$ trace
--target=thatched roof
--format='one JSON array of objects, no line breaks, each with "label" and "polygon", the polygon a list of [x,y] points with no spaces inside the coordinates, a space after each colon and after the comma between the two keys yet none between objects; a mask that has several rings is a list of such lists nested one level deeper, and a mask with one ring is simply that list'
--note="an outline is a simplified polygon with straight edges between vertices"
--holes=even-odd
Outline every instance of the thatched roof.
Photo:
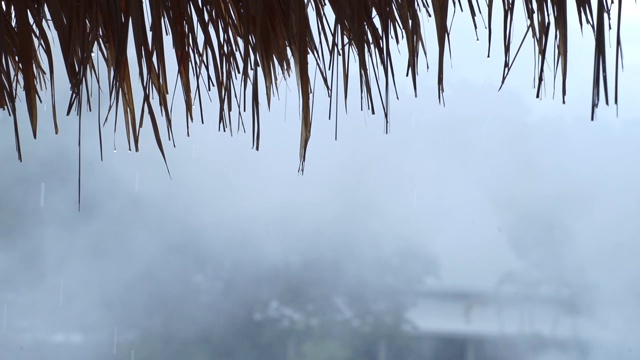
[{"label": "thatched roof", "polygon": [[[257,150],[260,145],[259,96],[266,92],[269,105],[281,77],[288,78],[295,70],[302,107],[300,150],[300,170],[304,169],[306,150],[310,136],[312,111],[311,94],[315,76],[311,71],[317,65],[318,86],[325,88],[335,107],[339,89],[338,79],[343,78],[343,95],[348,96],[350,64],[356,62],[363,105],[374,111],[379,103],[388,125],[387,104],[395,83],[396,69],[390,50],[392,43],[405,47],[408,55],[405,74],[411,77],[415,92],[420,54],[426,55],[423,33],[434,30],[423,28],[422,16],[434,17],[438,51],[438,87],[440,96],[444,89],[443,63],[449,38],[449,20],[456,9],[468,12],[475,28],[486,21],[490,52],[493,23],[497,13],[492,0],[483,5],[469,0],[463,5],[460,0],[181,0],[95,0],[3,0],[0,24],[0,108],[8,110],[14,121],[18,158],[22,159],[19,136],[16,102],[21,92],[26,102],[33,137],[37,136],[38,118],[37,107],[42,89],[54,86],[54,72],[63,70],[54,66],[53,40],[59,44],[71,91],[66,113],[75,110],[80,118],[84,104],[89,104],[89,86],[94,81],[108,89],[110,110],[105,119],[122,114],[129,146],[137,151],[143,122],[150,122],[159,149],[164,157],[161,122],[172,140],[171,93],[175,82],[180,81],[188,124],[196,117],[205,118],[201,110],[202,98],[213,92],[219,105],[218,121],[220,129],[232,131],[232,110],[240,113],[250,106],[253,143]],[[594,12],[591,0],[576,0],[578,14],[567,14],[567,2],[563,0],[503,0],[500,23],[503,32],[504,82],[525,39],[532,38],[537,60],[538,97],[544,78],[545,63],[550,63],[560,79],[563,102],[566,93],[568,21],[576,21],[595,35],[592,111],[598,106],[601,80],[608,105],[605,35],[611,25],[611,4],[604,0],[597,0]],[[522,39],[512,37],[516,9],[525,14],[526,33]],[[620,46],[620,24],[618,20],[616,47],[615,99],[616,103]],[[167,56],[176,57],[178,72],[175,78],[167,72]],[[140,81],[144,90],[141,101],[134,101],[132,82]],[[54,114],[53,120],[57,132],[55,91],[50,91]],[[100,76],[98,62],[105,64],[109,74]],[[135,52],[129,52],[129,35],[133,40]],[[171,35],[171,43],[165,43],[165,32]],[[617,18],[622,13],[619,1]]]}]

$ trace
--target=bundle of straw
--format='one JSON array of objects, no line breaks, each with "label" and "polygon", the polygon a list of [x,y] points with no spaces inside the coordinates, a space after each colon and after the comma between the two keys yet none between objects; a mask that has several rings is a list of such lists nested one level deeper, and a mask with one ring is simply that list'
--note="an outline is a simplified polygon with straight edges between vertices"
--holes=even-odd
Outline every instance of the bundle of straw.
[{"label": "bundle of straw", "polygon": [[[182,89],[188,133],[195,101],[201,110],[203,92],[215,92],[219,106],[218,120],[220,129],[232,131],[231,111],[245,111],[248,96],[251,109],[251,125],[254,148],[260,147],[259,97],[264,92],[269,106],[280,77],[288,78],[295,70],[302,107],[300,143],[300,171],[304,170],[307,145],[311,134],[312,96],[311,68],[317,67],[320,83],[332,99],[338,94],[338,78],[343,78],[344,96],[348,95],[350,64],[357,64],[363,106],[374,112],[378,98],[388,125],[388,103],[391,86],[395,87],[395,68],[390,50],[392,43],[405,47],[408,58],[406,74],[411,77],[415,92],[420,52],[426,54],[421,16],[425,14],[434,18],[438,50],[438,88],[440,97],[444,89],[443,61],[449,38],[449,20],[457,9],[463,10],[462,2],[451,0],[196,0],[3,0],[0,18],[0,108],[7,109],[13,118],[18,156],[22,160],[16,104],[20,92],[24,93],[32,134],[36,138],[38,122],[37,103],[44,88],[54,85],[53,40],[59,45],[71,91],[66,114],[75,110],[80,120],[83,105],[91,106],[88,87],[93,80],[108,88],[110,109],[123,116],[129,148],[139,149],[140,132],[145,118],[150,121],[158,148],[165,158],[160,126],[162,117],[170,142],[173,138],[169,90],[172,86],[167,70],[166,56],[176,56],[177,77]],[[567,2],[563,0],[523,0],[525,34],[521,41],[512,42],[516,0],[502,0],[503,24],[504,82],[518,53],[513,54],[511,46],[531,37],[537,58],[535,70],[539,97],[544,77],[545,62],[553,61],[554,79],[557,72],[561,80],[563,103],[566,92],[568,45],[567,24]],[[611,3],[598,0],[594,13],[591,0],[576,0],[577,20],[589,26],[595,36],[592,111],[599,105],[600,79],[604,82],[604,100],[608,103],[605,45],[605,28],[611,25]],[[466,7],[477,33],[479,19],[486,23],[490,50],[493,18],[493,0],[484,5],[468,0]],[[620,24],[618,20],[616,47],[616,105],[620,44]],[[137,77],[143,89],[141,101],[135,101],[131,82]],[[50,90],[54,127],[58,133],[55,91]],[[108,70],[107,79],[98,77],[99,60]],[[553,55],[548,57],[550,38],[553,42]],[[171,43],[166,44],[165,33],[170,35]],[[238,126],[244,127],[241,115]],[[617,8],[620,21],[621,6]]]}]

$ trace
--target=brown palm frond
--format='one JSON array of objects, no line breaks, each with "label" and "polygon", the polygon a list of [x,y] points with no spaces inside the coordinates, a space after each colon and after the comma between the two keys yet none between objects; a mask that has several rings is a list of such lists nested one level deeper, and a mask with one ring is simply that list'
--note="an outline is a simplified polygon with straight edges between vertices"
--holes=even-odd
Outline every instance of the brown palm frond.
[{"label": "brown palm frond", "polygon": [[[333,106],[337,107],[338,79],[342,75],[345,101],[349,91],[350,59],[356,59],[362,107],[374,112],[379,100],[388,127],[389,116],[388,107],[390,90],[395,89],[395,69],[390,49],[393,44],[405,46],[408,54],[407,72],[417,95],[417,78],[420,53],[426,54],[421,18],[423,14],[434,18],[438,52],[437,94],[441,100],[444,90],[444,56],[449,42],[450,16],[463,2],[453,0],[163,0],[159,1],[129,0],[109,1],[49,0],[3,0],[0,18],[0,108],[6,109],[13,118],[18,158],[22,159],[16,104],[21,92],[24,96],[33,137],[37,137],[40,91],[50,85],[56,134],[58,130],[55,106],[53,36],[59,45],[71,91],[66,114],[89,103],[88,88],[93,81],[109,92],[109,115],[114,114],[114,131],[118,123],[118,114],[122,114],[128,145],[138,151],[143,121],[150,121],[159,150],[165,158],[160,121],[164,120],[168,141],[174,141],[170,90],[174,81],[180,84],[188,134],[196,104],[203,122],[202,95],[215,91],[219,106],[218,121],[219,129],[232,131],[231,111],[245,112],[250,101],[253,144],[256,150],[260,147],[260,97],[264,92],[269,107],[280,77],[288,78],[295,70],[302,107],[300,146],[300,171],[304,170],[307,146],[311,135],[312,95],[311,69],[316,68]],[[569,17],[565,0],[502,0],[504,72],[502,82],[506,80],[521,47],[512,55],[512,42],[521,43],[531,35],[536,56],[537,96],[540,96],[546,62],[553,60],[554,78],[559,72],[563,103],[566,93]],[[595,36],[592,115],[599,103],[601,80],[607,105],[608,95],[604,28],[612,22],[611,5],[607,0],[597,0],[595,13],[590,0],[576,0],[577,18],[581,28],[587,24]],[[513,38],[515,9],[519,6],[524,7],[526,32],[521,42]],[[619,56],[621,52],[619,28],[621,13],[619,9],[616,51],[615,100],[617,106]],[[484,14],[479,3],[468,0],[468,8],[477,35],[477,14]],[[493,0],[487,0],[489,48],[492,34]],[[167,56],[174,56],[177,66],[175,81],[167,72]],[[139,82],[143,90],[140,101],[136,102],[132,82]],[[108,71],[106,79],[96,75],[101,61]],[[549,45],[553,45],[553,59],[548,57]],[[165,34],[170,34],[170,44],[166,43]],[[239,115],[238,127],[245,126]],[[128,51],[132,44],[136,53]]]}]

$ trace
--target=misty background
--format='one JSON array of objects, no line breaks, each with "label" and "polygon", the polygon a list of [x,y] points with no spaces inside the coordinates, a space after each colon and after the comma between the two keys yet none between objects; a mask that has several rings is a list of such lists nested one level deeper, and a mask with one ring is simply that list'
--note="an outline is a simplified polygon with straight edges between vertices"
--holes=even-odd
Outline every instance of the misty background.
[{"label": "misty background", "polygon": [[[580,357],[634,359],[640,354],[637,344],[640,315],[640,225],[636,220],[640,210],[640,104],[636,100],[640,70],[640,47],[633,39],[640,31],[640,9],[633,5],[625,10],[623,26],[624,71],[620,82],[620,108],[600,107],[596,122],[589,122],[592,63],[592,35],[572,27],[567,105],[553,97],[549,68],[545,98],[537,101],[528,81],[533,81],[531,48],[523,51],[504,88],[498,93],[502,62],[496,45],[491,59],[485,59],[486,42],[477,43],[467,19],[457,19],[452,34],[452,57],[445,70],[446,107],[437,103],[436,70],[421,68],[417,100],[408,79],[397,77],[399,98],[391,103],[391,134],[383,135],[383,117],[360,111],[356,88],[352,88],[346,114],[342,102],[338,121],[338,141],[334,141],[335,119],[327,121],[329,104],[323,92],[316,95],[313,129],[304,177],[297,174],[299,127],[296,81],[288,81],[269,111],[264,105],[261,151],[251,151],[251,136],[218,132],[215,116],[193,126],[192,137],[186,138],[177,102],[174,114],[176,149],[166,142],[170,178],[148,128],[142,130],[141,153],[129,153],[122,128],[113,136],[113,119],[103,128],[105,157],[100,162],[96,112],[82,114],[82,210],[77,212],[77,117],[63,117],[67,96],[61,71],[57,83],[61,133],[54,136],[52,122],[41,121],[37,142],[22,133],[24,163],[16,161],[11,117],[0,112],[0,183],[5,191],[0,194],[0,359],[362,359],[459,358],[454,347],[421,340],[406,313],[417,303],[416,291],[438,287],[493,291],[505,283],[532,294],[554,286],[570,288],[578,308],[597,331],[584,334],[591,348]],[[46,120],[49,103],[40,105],[40,118]],[[208,104],[205,113],[217,114],[217,103]],[[426,45],[436,44],[430,27]],[[17,115],[23,128],[26,111]],[[395,61],[402,64],[402,50]]]}]

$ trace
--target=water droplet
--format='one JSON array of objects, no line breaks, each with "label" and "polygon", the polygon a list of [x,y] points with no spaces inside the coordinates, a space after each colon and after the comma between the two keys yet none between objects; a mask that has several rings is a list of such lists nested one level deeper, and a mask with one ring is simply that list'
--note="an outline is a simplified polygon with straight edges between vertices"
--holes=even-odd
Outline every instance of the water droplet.
[{"label": "water droplet", "polygon": [[42,208],[44,205],[45,188],[45,184],[43,181],[41,184],[40,205]]},{"label": "water droplet", "polygon": [[118,151],[114,148],[113,152],[116,153]]},{"label": "water droplet", "polygon": [[62,278],[60,281],[59,299],[59,306],[62,307],[63,299],[63,297],[64,281]]},{"label": "water droplet", "polygon": [[7,307],[6,302],[3,307],[3,320],[2,329],[3,333],[6,333],[6,321],[7,311]]},{"label": "water droplet", "polygon": [[117,335],[118,337],[117,331],[117,327],[114,327],[114,333],[113,350],[113,351],[114,356],[117,352]]}]

